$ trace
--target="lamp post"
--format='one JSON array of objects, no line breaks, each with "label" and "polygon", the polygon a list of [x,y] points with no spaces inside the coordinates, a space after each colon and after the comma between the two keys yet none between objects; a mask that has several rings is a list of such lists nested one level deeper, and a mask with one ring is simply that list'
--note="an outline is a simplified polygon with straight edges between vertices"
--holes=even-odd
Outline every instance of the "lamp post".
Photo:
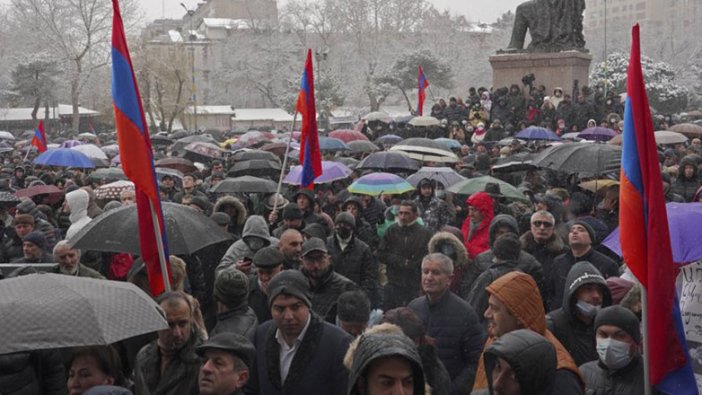
[{"label": "lamp post", "polygon": [[192,91],[193,114],[193,118],[194,130],[197,134],[198,129],[197,118],[197,97],[196,90],[195,63],[195,53],[194,42],[196,38],[193,28],[193,21],[195,10],[189,9],[186,7],[184,3],[179,3],[186,12],[188,14],[189,18],[190,29],[188,37],[190,44],[191,77]]}]

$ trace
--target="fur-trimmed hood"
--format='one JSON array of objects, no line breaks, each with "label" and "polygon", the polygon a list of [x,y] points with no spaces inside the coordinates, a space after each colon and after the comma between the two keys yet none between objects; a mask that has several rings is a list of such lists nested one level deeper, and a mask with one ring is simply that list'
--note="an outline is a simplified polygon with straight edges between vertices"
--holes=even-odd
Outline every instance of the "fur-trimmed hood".
[{"label": "fur-trimmed hood", "polygon": [[248,214],[246,209],[242,202],[238,198],[228,195],[218,198],[214,206],[214,212],[218,212],[223,211],[223,206],[227,205],[231,205],[235,207],[237,211],[236,225],[240,226],[245,223]]},{"label": "fur-trimmed hood", "polygon": [[445,244],[448,244],[452,246],[457,257],[454,262],[455,267],[464,267],[469,263],[467,251],[462,241],[458,239],[455,235],[449,232],[443,231],[435,234],[430,240],[428,246],[428,253],[442,253],[441,247]]},{"label": "fur-trimmed hood", "polygon": [[[561,237],[558,237],[555,232],[554,233],[549,240],[545,246],[548,251],[553,254],[561,254],[565,245]],[[536,248],[538,244],[535,240],[533,235],[530,231],[526,231],[520,238],[523,250],[528,251],[532,251]]]}]

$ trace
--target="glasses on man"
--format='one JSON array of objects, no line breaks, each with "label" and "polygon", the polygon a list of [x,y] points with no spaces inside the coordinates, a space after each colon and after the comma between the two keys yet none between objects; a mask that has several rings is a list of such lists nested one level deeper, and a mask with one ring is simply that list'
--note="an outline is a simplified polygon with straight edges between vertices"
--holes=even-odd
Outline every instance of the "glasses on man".
[{"label": "glasses on man", "polygon": [[534,221],[533,220],[532,225],[538,228],[542,227],[546,228],[550,228],[553,227],[553,223],[546,221]]}]

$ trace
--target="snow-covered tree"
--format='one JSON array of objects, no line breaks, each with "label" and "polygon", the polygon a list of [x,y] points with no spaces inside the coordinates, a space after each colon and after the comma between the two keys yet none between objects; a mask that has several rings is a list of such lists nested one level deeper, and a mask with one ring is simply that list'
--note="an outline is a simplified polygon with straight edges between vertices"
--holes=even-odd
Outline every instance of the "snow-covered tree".
[{"label": "snow-covered tree", "polygon": [[25,103],[30,103],[33,109],[31,114],[34,121],[37,121],[37,113],[43,101],[45,104],[54,97],[59,71],[57,64],[47,53],[30,58],[18,59],[15,68],[11,74],[12,82],[9,91],[7,95],[12,103],[18,105]]}]

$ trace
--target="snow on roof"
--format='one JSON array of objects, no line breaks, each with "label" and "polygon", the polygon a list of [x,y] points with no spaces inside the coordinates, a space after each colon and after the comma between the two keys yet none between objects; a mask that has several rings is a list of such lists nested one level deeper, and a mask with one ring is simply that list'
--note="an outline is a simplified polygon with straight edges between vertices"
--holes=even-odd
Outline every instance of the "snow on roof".
[{"label": "snow on roof", "polygon": [[277,122],[292,122],[294,116],[279,108],[248,108],[244,109],[240,108],[235,110],[235,114],[233,118],[234,121],[247,121],[270,120]]},{"label": "snow on roof", "polygon": [[244,19],[218,18],[203,18],[203,22],[206,27],[211,28],[237,29],[246,29],[250,28],[249,22]]},{"label": "snow on roof", "polygon": [[[235,113],[231,106],[227,105],[208,105],[204,106],[197,106],[197,111],[198,115],[234,115]],[[193,106],[188,106],[185,111],[186,114],[193,114],[194,110]]]},{"label": "snow on roof", "polygon": [[169,37],[171,42],[182,42],[184,41],[182,36],[179,31],[175,30],[170,30],[168,31],[168,35]]},{"label": "snow on roof", "polygon": [[[31,113],[34,108],[0,108],[0,122],[17,121],[27,121],[32,120]],[[71,105],[63,104],[59,104],[57,108],[57,114],[62,117],[72,116],[73,111]],[[99,112],[85,108],[79,106],[79,114],[82,116],[94,116],[99,115]],[[37,114],[38,118],[43,119],[44,117],[44,109],[42,106]],[[55,119],[54,114],[54,108],[49,108],[49,119]]]}]

